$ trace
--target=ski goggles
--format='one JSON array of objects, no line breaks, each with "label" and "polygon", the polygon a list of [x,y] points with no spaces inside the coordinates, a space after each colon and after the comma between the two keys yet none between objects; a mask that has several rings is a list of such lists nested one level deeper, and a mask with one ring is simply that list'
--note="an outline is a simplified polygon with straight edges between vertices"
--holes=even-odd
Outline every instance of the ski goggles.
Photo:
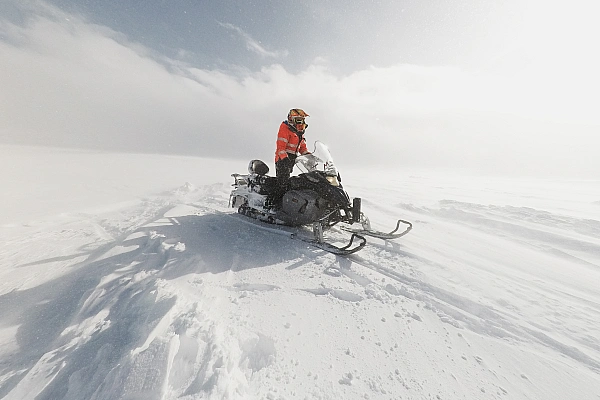
[{"label": "ski goggles", "polygon": [[292,117],[292,119],[293,123],[297,125],[301,124],[305,124],[305,118],[303,117]]}]

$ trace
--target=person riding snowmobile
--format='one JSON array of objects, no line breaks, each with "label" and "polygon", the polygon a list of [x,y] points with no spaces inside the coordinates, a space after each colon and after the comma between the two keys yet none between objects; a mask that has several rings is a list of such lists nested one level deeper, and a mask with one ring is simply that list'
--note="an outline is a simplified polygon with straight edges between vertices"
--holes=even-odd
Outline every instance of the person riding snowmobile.
[{"label": "person riding snowmobile", "polygon": [[305,118],[309,116],[303,109],[296,108],[290,110],[286,120],[282,122],[279,128],[276,145],[275,162],[276,169],[277,189],[270,197],[269,201],[273,206],[278,204],[289,187],[289,179],[294,167],[296,158],[300,155],[310,154],[307,148],[304,136],[307,126]]}]

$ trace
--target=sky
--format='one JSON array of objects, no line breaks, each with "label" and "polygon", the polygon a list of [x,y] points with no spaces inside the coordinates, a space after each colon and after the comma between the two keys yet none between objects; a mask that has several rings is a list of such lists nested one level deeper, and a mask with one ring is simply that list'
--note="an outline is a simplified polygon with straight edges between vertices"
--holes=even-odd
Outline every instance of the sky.
[{"label": "sky", "polygon": [[259,1],[146,1],[4,0],[0,7],[0,142],[7,143],[234,158],[260,158],[272,163],[277,129],[290,108],[303,108],[310,114],[307,141],[322,140],[330,146],[335,158],[344,162],[451,169],[508,174],[563,174],[581,176],[600,174],[600,162],[594,151],[600,146],[599,95],[600,56],[595,49],[600,30],[594,19],[600,9],[596,2],[580,0],[568,3],[541,0],[490,2],[467,0],[449,2],[425,1]]}]

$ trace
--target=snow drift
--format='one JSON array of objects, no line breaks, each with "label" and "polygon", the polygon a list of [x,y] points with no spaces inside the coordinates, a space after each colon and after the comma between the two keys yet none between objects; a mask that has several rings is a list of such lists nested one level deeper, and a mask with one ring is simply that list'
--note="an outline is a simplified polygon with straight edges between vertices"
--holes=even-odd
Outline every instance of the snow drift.
[{"label": "snow drift", "polygon": [[247,164],[213,160],[149,155],[123,155],[1,146],[4,190],[0,227],[0,397],[7,399],[433,399],[591,399],[600,397],[600,222],[598,218],[599,182],[445,176],[401,171],[389,176],[345,169],[344,183],[353,196],[360,196],[374,226],[390,226],[386,215],[402,215],[415,224],[412,233],[395,243],[372,239],[359,254],[340,258],[309,245],[256,227],[227,207],[230,186],[229,173],[240,171]]}]

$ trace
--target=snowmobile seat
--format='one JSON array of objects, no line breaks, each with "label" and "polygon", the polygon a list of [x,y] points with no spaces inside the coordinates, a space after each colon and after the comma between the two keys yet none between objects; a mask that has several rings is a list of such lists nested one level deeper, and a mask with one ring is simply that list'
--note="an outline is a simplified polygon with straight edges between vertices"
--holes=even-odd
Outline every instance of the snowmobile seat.
[{"label": "snowmobile seat", "polygon": [[259,193],[262,194],[268,195],[272,194],[277,191],[278,186],[276,177],[261,176],[260,190]]},{"label": "snowmobile seat", "polygon": [[273,193],[277,190],[277,178],[264,175],[253,174],[253,175],[248,176],[248,183],[252,191],[253,191],[262,195],[269,195]]}]

